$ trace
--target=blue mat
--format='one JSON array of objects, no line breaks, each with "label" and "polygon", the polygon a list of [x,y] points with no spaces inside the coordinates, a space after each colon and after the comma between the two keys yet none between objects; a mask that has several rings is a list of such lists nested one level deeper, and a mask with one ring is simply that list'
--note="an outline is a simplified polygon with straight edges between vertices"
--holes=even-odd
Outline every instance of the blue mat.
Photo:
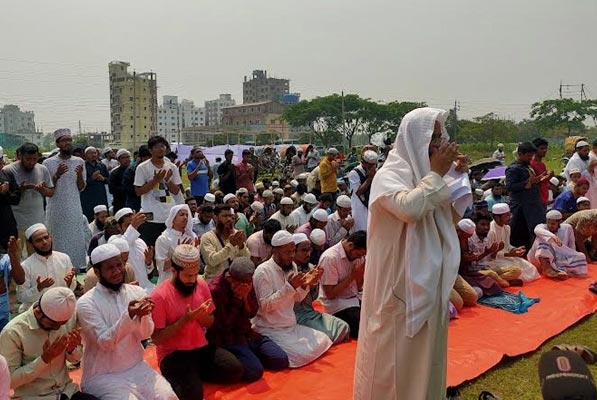
[{"label": "blue mat", "polygon": [[513,294],[505,292],[495,295],[482,297],[477,303],[490,307],[505,310],[517,314],[526,313],[533,304],[540,302],[540,298],[529,298],[522,291],[517,294]]}]

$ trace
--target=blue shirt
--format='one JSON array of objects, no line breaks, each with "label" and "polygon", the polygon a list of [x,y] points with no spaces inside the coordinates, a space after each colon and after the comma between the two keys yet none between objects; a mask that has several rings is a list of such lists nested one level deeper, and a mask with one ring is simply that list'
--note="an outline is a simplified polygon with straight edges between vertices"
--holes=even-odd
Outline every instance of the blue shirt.
[{"label": "blue shirt", "polygon": [[[191,194],[194,196],[204,196],[209,190],[209,183],[208,168],[203,161],[201,166],[197,175],[190,181],[191,185]],[[196,168],[200,161],[192,160],[187,163],[187,173],[193,172]]]},{"label": "blue shirt", "polygon": [[574,192],[570,190],[560,194],[556,199],[554,203],[553,209],[557,210],[563,213],[574,213],[578,210],[576,201],[578,200],[574,196]]},{"label": "blue shirt", "polygon": [[11,267],[10,261],[8,255],[4,254],[5,255],[0,255],[0,321],[4,319],[8,320],[10,312],[9,299],[9,283]]}]

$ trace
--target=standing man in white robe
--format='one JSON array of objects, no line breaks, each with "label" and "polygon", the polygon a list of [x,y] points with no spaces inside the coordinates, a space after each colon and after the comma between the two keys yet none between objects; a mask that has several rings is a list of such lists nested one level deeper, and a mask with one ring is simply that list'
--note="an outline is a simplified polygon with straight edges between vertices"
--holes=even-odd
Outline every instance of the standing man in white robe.
[{"label": "standing man in white robe", "polygon": [[352,212],[355,222],[354,227],[354,231],[363,230],[367,230],[368,213],[368,209],[371,186],[372,182],[377,170],[378,154],[372,150],[368,150],[363,153],[362,157],[361,164],[348,173],[348,177],[352,193],[351,200]]},{"label": "standing man in white robe", "polygon": [[94,249],[90,256],[91,262],[99,281],[95,287],[81,297],[77,304],[77,317],[82,330],[82,334],[85,350],[82,361],[82,373],[81,386],[84,391],[104,400],[177,400],[178,398],[167,381],[144,361],[144,350],[141,341],[151,336],[154,326],[151,316],[154,303],[142,288],[124,283],[125,268],[121,258],[120,250],[112,244],[104,244]]},{"label": "standing man in white robe", "polygon": [[402,120],[394,147],[373,180],[369,205],[369,230],[367,236],[368,255],[365,270],[362,310],[364,317],[360,322],[355,373],[354,400],[394,399],[399,400],[437,400],[445,398],[446,390],[448,305],[450,292],[456,280],[460,259],[459,242],[454,225],[451,191],[443,178],[458,159],[456,171],[462,172],[462,158],[455,144],[448,143],[449,137],[444,126],[448,112],[430,108],[420,108],[410,112]]},{"label": "standing man in white robe", "polygon": [[566,165],[564,172],[568,185],[570,182],[570,171],[573,169],[579,169],[583,177],[590,178],[589,167],[590,159],[589,150],[590,152],[589,143],[584,140],[582,140],[577,143],[575,147],[576,151],[572,156]]},{"label": "standing man in white robe", "polygon": [[325,353],[332,345],[332,341],[325,333],[303,325],[298,325],[294,309],[295,303],[300,303],[306,296],[310,287],[319,277],[319,272],[315,269],[307,273],[299,273],[293,261],[296,246],[292,235],[283,229],[275,233],[271,241],[273,249],[272,257],[257,268],[253,277],[253,285],[258,300],[259,306],[256,316],[252,319],[253,329],[262,335],[269,337],[288,355],[290,368],[298,368],[313,361]]}]

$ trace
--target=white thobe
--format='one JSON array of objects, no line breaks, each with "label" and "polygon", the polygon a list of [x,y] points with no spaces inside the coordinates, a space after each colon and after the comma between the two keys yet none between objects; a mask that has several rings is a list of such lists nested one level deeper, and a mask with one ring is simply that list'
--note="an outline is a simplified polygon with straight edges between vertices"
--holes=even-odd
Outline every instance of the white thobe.
[{"label": "white thobe", "polygon": [[[51,287],[67,287],[65,280],[65,276],[74,268],[68,255],[54,250],[47,258],[36,253],[34,253],[21,263],[25,273],[25,282],[21,285],[17,285],[17,298],[20,303],[19,312],[24,312],[34,303],[39,300],[42,294]],[[37,277],[46,278],[50,277],[54,279],[54,284],[48,288],[43,289],[40,293],[37,287]],[[77,284],[76,278],[73,278],[70,287],[73,291]]]},{"label": "white thobe", "polygon": [[300,287],[295,290],[286,279],[291,272],[298,272],[295,264],[291,270],[286,272],[271,258],[256,269],[253,279],[253,283],[259,305],[258,312],[252,320],[253,327],[257,332],[270,338],[287,353],[289,360],[289,366],[294,368],[308,364],[322,355],[332,346],[332,342],[326,334],[306,326],[297,324],[294,308],[295,303],[299,303],[307,296],[308,291]]},{"label": "white thobe", "polygon": [[292,213],[287,216],[281,215],[283,214],[279,211],[275,212],[270,218],[279,221],[283,230],[287,229],[287,227],[292,226],[296,226],[296,227],[300,226],[297,222],[295,217]]},{"label": "white thobe", "polygon": [[519,257],[506,257],[505,254],[510,252],[515,248],[510,244],[511,227],[508,225],[500,226],[493,220],[490,225],[490,231],[488,235],[493,243],[504,243],[504,249],[498,252],[495,260],[491,261],[489,265],[498,267],[517,266],[522,269],[520,278],[525,282],[529,282],[541,278],[535,266],[523,258]]},{"label": "white thobe", "polygon": [[564,170],[564,175],[567,180],[567,183],[570,183],[570,171],[576,168],[580,170],[582,176],[589,178],[588,166],[590,161],[590,159],[586,161],[581,159],[578,153],[574,153],[568,162]]},{"label": "white thobe", "polygon": [[300,226],[308,222],[311,216],[313,211],[312,211],[308,213],[305,211],[304,207],[300,207],[292,211],[291,215],[295,220],[299,227]]},{"label": "white thobe", "polygon": [[89,224],[89,230],[91,231],[92,237],[102,231],[97,227],[96,220],[94,220],[90,223]]},{"label": "white thobe", "polygon": [[134,399],[143,400],[166,399],[178,399],[168,382],[143,360],[144,350],[141,341],[150,337],[154,329],[154,325],[150,315],[138,318],[131,319],[128,312],[128,306],[131,301],[140,299],[146,296],[146,292],[141,288],[133,285],[123,284],[119,291],[114,291],[99,284],[83,295],[77,303],[77,317],[82,330],[82,335],[85,351],[83,357],[81,386],[84,391],[104,400]]},{"label": "white thobe", "polygon": [[564,244],[563,240],[558,236],[563,246],[557,246],[551,239],[557,235],[548,230],[546,224],[540,224],[535,227],[534,231],[536,238],[528,255],[528,260],[539,268],[541,265],[540,258],[546,258],[549,262],[552,268],[557,271],[562,271],[572,276],[586,276],[588,271],[587,262],[585,255]]},{"label": "white thobe", "polygon": [[358,166],[348,174],[349,183],[352,191],[351,200],[352,215],[355,221],[354,227],[354,231],[367,230],[368,213],[368,209],[356,194],[361,184],[360,175],[355,171],[358,167],[362,173],[363,172],[366,177],[366,173],[362,167],[363,166]]},{"label": "white thobe", "polygon": [[[338,243],[342,240],[346,238],[350,233],[354,232],[354,225],[349,231],[342,226],[340,218],[337,211],[328,216],[328,222],[325,228],[326,234],[327,239],[328,237],[328,245],[333,246]],[[350,216],[347,218],[351,218]]]},{"label": "white thobe", "polygon": [[153,264],[146,265],[145,260],[145,252],[147,249],[147,245],[140,237],[140,233],[130,224],[124,234],[119,236],[126,240],[129,245],[129,261],[135,272],[135,280],[139,281],[139,286],[143,288],[149,295],[155,286],[149,279],[148,275],[153,269]]}]

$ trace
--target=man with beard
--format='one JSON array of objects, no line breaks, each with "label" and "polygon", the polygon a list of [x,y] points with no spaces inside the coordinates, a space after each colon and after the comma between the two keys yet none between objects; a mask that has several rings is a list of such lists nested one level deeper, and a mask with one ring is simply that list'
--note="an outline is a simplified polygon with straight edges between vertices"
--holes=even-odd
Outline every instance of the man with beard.
[{"label": "man with beard", "polygon": [[131,155],[129,151],[125,149],[119,149],[116,155],[119,165],[111,170],[108,183],[109,191],[113,197],[112,205],[113,207],[113,213],[115,213],[122,208],[125,207],[126,201],[126,189],[123,183],[124,174],[131,163]]},{"label": "man with beard", "polygon": [[336,211],[327,217],[326,233],[328,240],[328,244],[332,246],[345,239],[354,231],[355,220],[351,216],[351,207],[352,205],[350,197],[341,194],[336,201]]},{"label": "man with beard", "polygon": [[104,222],[103,230],[99,232],[92,236],[87,252],[89,256],[93,250],[99,245],[106,244],[111,236],[116,235],[121,233],[118,227],[116,220],[112,217],[107,217]]},{"label": "man with beard", "polygon": [[313,307],[313,302],[318,299],[319,291],[319,281],[323,273],[323,268],[315,266],[309,262],[311,255],[311,240],[303,233],[295,233],[293,237],[296,247],[294,261],[297,267],[298,272],[305,273],[312,273],[317,275],[317,279],[312,280],[305,298],[299,303],[295,303],[294,308],[298,324],[310,327],[324,333],[331,339],[334,344],[340,343],[348,338],[350,331],[349,325],[344,321],[332,315],[316,311]]},{"label": "man with beard", "polygon": [[159,367],[165,378],[169,381],[180,400],[203,399],[203,381],[223,383],[234,383],[240,381],[244,372],[243,366],[233,354],[208,342],[204,332],[213,325],[214,319],[214,307],[208,285],[202,278],[198,278],[200,253],[194,245],[182,244],[176,247],[171,258],[173,275],[153,291],[151,297],[155,304],[152,314],[155,325],[155,330],[152,336],[156,349]]},{"label": "man with beard", "polygon": [[110,243],[97,247],[91,254],[91,263],[100,282],[95,287],[81,297],[77,304],[77,318],[82,330],[82,334],[85,351],[83,356],[81,385],[84,391],[105,400],[133,399],[138,400],[173,400],[178,399],[168,382],[143,360],[144,350],[141,341],[150,337],[155,326],[150,315],[155,304],[142,288],[124,283],[125,275],[125,268],[118,248]]},{"label": "man with beard", "polygon": [[93,147],[87,147],[85,150],[85,158],[86,156],[85,167],[86,185],[84,189],[80,194],[81,202],[83,213],[87,218],[90,223],[93,219],[93,208],[98,205],[108,205],[106,187],[109,177],[109,173],[105,165],[99,161],[97,150]]},{"label": "man with beard", "polygon": [[272,253],[271,240],[275,233],[281,230],[281,225],[277,220],[271,219],[264,223],[262,230],[251,235],[247,240],[246,244],[250,254],[250,258],[254,265],[258,266],[270,258]]},{"label": "man with beard", "polygon": [[25,279],[22,285],[17,286],[17,298],[21,304],[19,310],[20,312],[24,312],[34,303],[40,299],[41,295],[51,287],[66,287],[74,290],[77,286],[77,282],[75,278],[75,270],[72,265],[70,257],[66,254],[53,250],[53,236],[50,235],[45,225],[41,224],[35,224],[27,229],[25,233],[26,238],[34,249],[34,253],[22,262],[22,267],[25,273]]},{"label": "man with beard", "polygon": [[314,229],[320,229],[325,231],[328,223],[328,215],[326,211],[322,209],[318,209],[313,212],[308,222],[298,227],[295,232],[298,233],[303,233],[309,236]]},{"label": "man with beard", "polygon": [[55,190],[54,196],[47,199],[46,219],[48,228],[55,238],[54,243],[55,249],[69,255],[75,267],[79,270],[86,270],[86,258],[87,242],[81,238],[87,237],[88,225],[82,223],[82,211],[79,193],[85,188],[84,171],[84,160],[71,156],[72,150],[72,136],[69,129],[59,129],[54,132],[56,144],[60,150],[58,154],[45,160],[43,164],[49,171]]},{"label": "man with beard", "polygon": [[545,221],[544,207],[541,201],[539,186],[542,181],[549,178],[547,171],[540,175],[536,175],[530,165],[530,162],[536,152],[535,147],[530,143],[526,142],[519,145],[517,154],[518,158],[506,170],[506,185],[510,198],[510,206],[512,215],[511,224],[512,232],[511,241],[512,245],[516,247],[525,246],[526,249],[530,248],[534,240],[534,228],[539,224]]},{"label": "man with beard", "polygon": [[292,233],[293,233],[298,226],[298,224],[294,215],[291,215],[294,208],[294,204],[293,200],[289,197],[283,197],[280,202],[280,209],[271,216],[271,218],[280,222],[282,228]]},{"label": "man with beard", "polygon": [[294,310],[294,304],[300,302],[306,297],[309,287],[320,278],[316,270],[306,273],[299,272],[293,262],[295,254],[295,245],[292,234],[284,230],[279,230],[272,238],[273,253],[271,258],[258,267],[253,277],[253,283],[259,306],[256,316],[252,320],[253,328],[259,333],[270,338],[288,355],[289,367],[298,368],[313,361],[325,353],[331,347],[332,342],[325,333],[306,326],[297,324],[297,320]]},{"label": "man with beard", "polygon": [[102,153],[104,157],[101,162],[103,163],[109,172],[118,167],[119,163],[118,157],[118,153],[117,153],[115,158],[114,150],[112,148],[108,147],[104,149],[103,149]]},{"label": "man with beard", "polygon": [[81,338],[79,330],[75,328],[76,320],[74,316],[76,301],[74,293],[66,288],[51,288],[32,307],[12,320],[0,334],[0,353],[6,358],[11,375],[11,387],[15,390],[13,398],[20,399],[75,400],[98,400],[94,396],[82,393],[69,376],[66,361],[77,364],[81,357]]},{"label": "man with beard", "polygon": [[[139,284],[135,277],[135,270],[129,262],[129,255],[130,249],[127,241],[120,237],[113,236],[108,240],[108,244],[112,244],[120,250],[123,263],[125,264],[125,283],[129,283],[135,285]],[[87,292],[97,285],[99,278],[95,275],[95,271],[93,268],[89,268],[84,278],[84,285],[83,283],[84,292]]]},{"label": "man with beard", "polygon": [[93,221],[89,224],[89,228],[92,234],[92,235],[96,235],[100,232],[104,231],[104,227],[105,222],[109,215],[108,213],[108,209],[106,205],[98,205],[93,208],[94,216]]},{"label": "man with beard", "polygon": [[208,282],[227,268],[228,268],[233,259],[243,256],[247,257],[251,256],[245,244],[246,240],[245,232],[234,230],[234,216],[233,211],[228,205],[220,204],[214,210],[216,226],[215,230],[205,233],[201,238],[200,249],[202,258],[206,265],[204,278]]},{"label": "man with beard", "polygon": [[[20,192],[20,200],[18,204],[12,205],[12,211],[16,221],[20,239],[23,246],[27,244],[24,233],[28,227],[37,223],[44,223],[46,218],[44,204],[44,197],[51,198],[54,194],[54,186],[48,169],[43,165],[38,163],[39,159],[39,149],[34,143],[25,143],[19,148],[20,160],[6,166],[3,170],[6,174],[13,176]],[[33,250],[28,248],[29,255]]]},{"label": "man with beard", "polygon": [[235,193],[236,189],[236,183],[235,178],[236,170],[235,166],[232,162],[234,152],[228,148],[224,153],[225,157],[225,161],[220,164],[217,171],[219,178],[219,187],[224,194]]},{"label": "man with beard", "polygon": [[317,204],[317,198],[312,194],[310,193],[305,195],[301,206],[294,210],[291,214],[295,219],[298,226],[300,226],[308,222],[312,214],[314,208]]},{"label": "man with beard", "polygon": [[580,169],[581,175],[588,178],[589,174],[588,169],[590,161],[590,147],[588,142],[584,140],[580,140],[575,146],[576,152],[572,156],[566,165],[564,172],[568,185],[570,182],[570,171],[574,169]]},{"label": "man with beard", "polygon": [[367,230],[368,210],[370,193],[373,180],[377,171],[378,154],[374,151],[370,150],[366,150],[362,154],[361,164],[348,173],[348,178],[352,192],[351,201],[351,205],[355,223],[354,230]]},{"label": "man with beard", "polygon": [[252,223],[247,218],[240,206],[240,202],[236,195],[232,194],[227,194],[224,198],[224,204],[228,206],[234,210],[236,218],[235,229],[244,232],[247,237],[253,233],[255,229]]},{"label": "man with beard", "polygon": [[209,205],[204,205],[199,208],[198,217],[198,221],[193,226],[193,231],[198,237],[202,237],[206,233],[211,231],[215,228],[214,215],[214,210],[213,206]]}]

